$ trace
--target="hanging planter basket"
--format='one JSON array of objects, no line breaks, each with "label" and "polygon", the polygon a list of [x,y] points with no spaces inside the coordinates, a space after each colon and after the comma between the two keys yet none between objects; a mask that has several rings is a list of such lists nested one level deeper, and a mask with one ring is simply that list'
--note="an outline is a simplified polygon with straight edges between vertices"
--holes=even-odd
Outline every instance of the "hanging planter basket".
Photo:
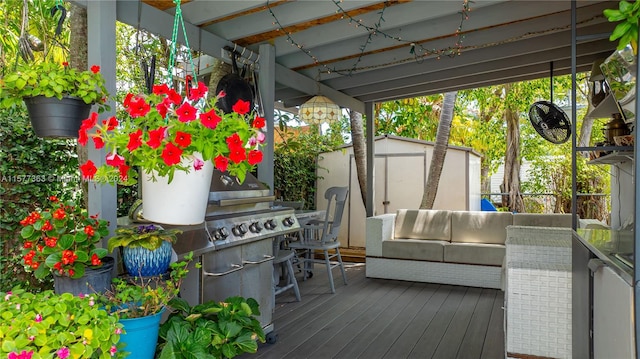
[{"label": "hanging planter basket", "polygon": [[77,138],[79,129],[82,121],[88,117],[91,109],[91,105],[78,98],[72,97],[64,97],[60,99],[53,97],[37,96],[24,99],[34,131],[38,137],[47,138]]}]

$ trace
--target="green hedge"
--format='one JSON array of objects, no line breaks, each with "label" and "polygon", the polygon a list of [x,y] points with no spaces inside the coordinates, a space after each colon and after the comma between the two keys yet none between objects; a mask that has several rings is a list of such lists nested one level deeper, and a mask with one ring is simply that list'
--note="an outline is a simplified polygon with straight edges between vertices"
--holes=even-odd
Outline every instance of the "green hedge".
[{"label": "green hedge", "polygon": [[76,140],[58,140],[42,139],[35,136],[24,107],[0,109],[0,242],[2,250],[0,257],[0,291],[5,291],[19,283],[28,285],[35,289],[51,288],[51,281],[37,282],[32,275],[24,272],[20,255],[19,221],[41,204],[50,196],[56,196],[62,199],[69,199],[81,195],[76,150]]}]

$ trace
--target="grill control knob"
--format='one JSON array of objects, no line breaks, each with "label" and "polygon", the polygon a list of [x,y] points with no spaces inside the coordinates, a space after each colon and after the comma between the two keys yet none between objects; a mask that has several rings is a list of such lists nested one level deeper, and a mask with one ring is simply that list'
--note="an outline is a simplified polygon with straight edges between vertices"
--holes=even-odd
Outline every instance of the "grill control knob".
[{"label": "grill control knob", "polygon": [[258,222],[254,222],[250,225],[249,226],[249,230],[254,233],[258,233],[263,229],[262,225]]},{"label": "grill control knob", "polygon": [[213,236],[215,240],[223,240],[227,237],[229,236],[229,231],[224,227],[220,227],[222,228],[216,228],[213,233]]},{"label": "grill control knob", "polygon": [[267,219],[269,220],[265,221],[264,226],[266,229],[271,230],[275,229],[277,225],[273,219]]},{"label": "grill control knob", "polygon": [[289,227],[290,227],[295,224],[295,220],[291,217],[287,217],[282,221],[284,226]]},{"label": "grill control knob", "polygon": [[237,236],[243,236],[248,230],[247,225],[244,223],[241,224],[236,226],[232,229],[233,234]]}]

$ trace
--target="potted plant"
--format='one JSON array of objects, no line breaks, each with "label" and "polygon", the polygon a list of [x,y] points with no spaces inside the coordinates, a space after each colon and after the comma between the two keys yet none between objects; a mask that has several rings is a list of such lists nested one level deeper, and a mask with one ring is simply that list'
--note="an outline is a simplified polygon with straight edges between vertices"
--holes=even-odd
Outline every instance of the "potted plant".
[{"label": "potted plant", "polygon": [[0,357],[12,359],[69,358],[124,358],[125,353],[119,350],[119,342],[122,331],[122,324],[118,323],[117,318],[100,309],[94,296],[74,296],[68,292],[58,296],[51,290],[35,293],[31,293],[17,287],[6,293],[0,293],[0,342]]},{"label": "potted plant", "polygon": [[141,225],[116,229],[115,235],[108,239],[108,251],[111,252],[118,247],[122,247],[122,257],[125,268],[129,275],[134,276],[153,276],[162,275],[168,270],[172,255],[172,245],[177,239],[177,235],[183,231],[175,229],[170,229],[166,230],[160,226],[152,224],[148,225]]},{"label": "potted plant", "polygon": [[9,74],[0,80],[0,104],[4,107],[11,107],[23,101],[26,105],[35,133],[40,137],[67,138],[77,137],[80,126],[82,120],[88,117],[92,105],[97,104],[99,113],[109,108],[106,104],[108,93],[105,86],[105,81],[100,72],[100,66],[93,65],[90,70],[82,71],[69,67],[68,62],[58,63],[44,62],[20,64],[14,72]]},{"label": "potted plant", "polygon": [[91,292],[87,283],[96,291],[103,291],[110,283],[114,259],[106,256],[108,250],[96,246],[100,241],[109,234],[107,221],[88,214],[87,210],[72,201],[63,202],[53,195],[49,199],[49,207],[33,211],[19,222],[22,226],[21,230],[23,263],[27,271],[33,272],[37,279],[41,279],[52,273],[54,277],[54,286],[57,293],[68,292],[76,294]]},{"label": "potted plant", "polygon": [[181,284],[188,272],[187,267],[193,257],[192,253],[188,253],[182,260],[171,263],[168,276],[144,277],[119,277],[112,280],[111,288],[99,297],[99,301],[107,311],[116,316],[123,325],[124,333],[121,338],[121,342],[125,344],[123,350],[130,353],[130,357],[138,359],[153,358],[155,352],[161,318],[169,302],[179,294]]},{"label": "potted plant", "polygon": [[208,87],[200,81],[196,87],[187,87],[185,97],[166,85],[155,85],[151,94],[127,94],[122,104],[126,114],[121,120],[114,117],[98,122],[98,115],[94,113],[82,123],[79,135],[79,145],[86,146],[90,143],[97,149],[106,148],[105,164],[98,167],[90,160],[79,166],[84,179],[110,183],[133,184],[138,180],[137,170],[141,170],[143,217],[152,222],[172,224],[199,224],[204,220],[213,167],[221,171],[227,171],[242,183],[247,174],[264,158],[259,146],[265,142],[265,135],[261,130],[265,125],[264,118],[251,114],[248,102],[240,100],[234,105],[231,113],[222,113],[215,105],[218,98],[225,95],[223,91],[216,97],[207,98]]},{"label": "potted plant", "polygon": [[160,338],[159,342],[160,357],[170,359],[185,359],[192,358],[195,353],[198,358],[232,358],[243,353],[256,353],[259,342],[265,343],[265,335],[260,323],[255,316],[260,314],[257,301],[251,297],[247,299],[236,296],[228,298],[222,302],[211,301],[191,307],[183,298],[174,298],[169,304],[174,310],[160,328]]}]

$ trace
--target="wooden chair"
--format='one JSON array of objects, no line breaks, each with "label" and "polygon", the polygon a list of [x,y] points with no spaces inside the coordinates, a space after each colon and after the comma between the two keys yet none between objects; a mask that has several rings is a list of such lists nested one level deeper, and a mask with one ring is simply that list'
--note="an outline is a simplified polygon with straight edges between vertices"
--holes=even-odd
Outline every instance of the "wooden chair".
[{"label": "wooden chair", "polygon": [[[295,250],[298,254],[299,261],[303,263],[304,277],[305,280],[312,272],[314,263],[325,263],[332,293],[335,293],[335,289],[332,272],[332,268],[340,267],[344,283],[347,284],[346,276],[342,260],[339,249],[340,245],[338,238],[341,223],[347,196],[348,196],[348,187],[330,187],[325,193],[325,199],[328,201],[325,218],[321,220],[312,220],[305,223],[301,223],[301,230],[299,234],[299,240],[289,242],[288,247]],[[316,252],[322,252],[323,258],[318,260],[315,257]]]}]

